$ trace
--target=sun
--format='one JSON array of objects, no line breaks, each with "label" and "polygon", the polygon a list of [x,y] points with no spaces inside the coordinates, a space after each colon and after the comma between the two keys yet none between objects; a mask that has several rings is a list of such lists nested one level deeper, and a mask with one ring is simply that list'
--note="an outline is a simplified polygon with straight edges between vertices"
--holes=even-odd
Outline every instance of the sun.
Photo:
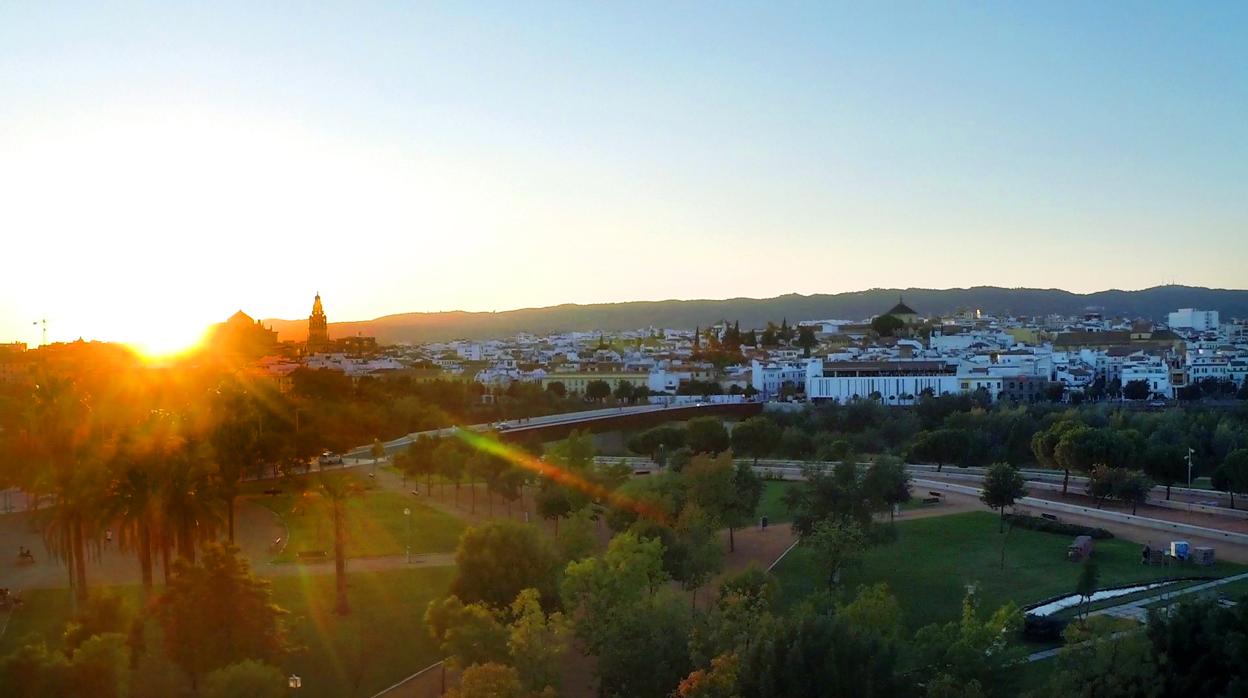
[{"label": "sun", "polygon": [[192,351],[202,344],[207,331],[203,326],[195,327],[166,326],[152,328],[128,339],[125,343],[147,361],[159,361],[174,358]]}]

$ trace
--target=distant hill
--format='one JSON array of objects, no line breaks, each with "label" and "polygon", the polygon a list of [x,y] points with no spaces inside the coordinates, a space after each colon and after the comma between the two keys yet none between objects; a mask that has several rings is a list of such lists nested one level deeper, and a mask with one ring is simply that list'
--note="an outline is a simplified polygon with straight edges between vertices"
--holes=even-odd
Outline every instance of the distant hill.
[{"label": "distant hill", "polygon": [[[665,328],[690,328],[712,324],[722,319],[740,320],[742,327],[762,327],[767,321],[819,319],[860,320],[890,309],[900,296],[921,315],[948,313],[961,309],[980,309],[986,313],[1019,315],[1078,314],[1089,308],[1100,308],[1106,315],[1164,321],[1168,312],[1187,307],[1217,310],[1226,318],[1248,317],[1248,291],[1171,285],[1133,291],[1109,290],[1082,295],[1058,289],[978,287],[963,289],[880,289],[834,294],[801,295],[793,294],[765,299],[739,298],[719,300],[665,300],[583,305],[569,304],[492,313],[474,312],[403,313],[365,321],[329,323],[331,338],[355,335],[376,336],[381,344],[509,337],[523,331],[538,334],[567,331],[626,330],[650,326]],[[281,340],[306,340],[307,320],[265,320],[278,330]]]}]

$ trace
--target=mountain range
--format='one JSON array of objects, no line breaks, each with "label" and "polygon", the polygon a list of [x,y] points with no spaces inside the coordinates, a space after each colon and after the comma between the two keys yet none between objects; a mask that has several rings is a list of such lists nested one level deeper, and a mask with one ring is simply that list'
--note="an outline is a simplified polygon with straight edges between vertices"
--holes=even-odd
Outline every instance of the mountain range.
[{"label": "mountain range", "polygon": [[[831,294],[800,295],[792,294],[763,299],[681,300],[645,301],[579,305],[571,304],[496,312],[468,312],[462,311],[401,313],[364,321],[330,322],[329,331],[332,338],[356,335],[375,336],[381,344],[500,338],[523,332],[542,334],[570,331],[618,331],[647,327],[670,328],[704,327],[725,319],[740,322],[743,328],[764,326],[767,321],[827,319],[860,320],[888,311],[900,299],[922,316],[955,312],[962,309],[979,309],[988,314],[1005,314],[1018,316],[1073,315],[1095,308],[1109,317],[1139,318],[1164,321],[1168,312],[1184,307],[1219,311],[1224,319],[1248,317],[1248,290],[1167,285],[1132,291],[1110,290],[1081,294],[1058,289],[983,287],[943,289],[879,289]],[[266,319],[283,340],[304,341],[307,333],[307,320]]]}]

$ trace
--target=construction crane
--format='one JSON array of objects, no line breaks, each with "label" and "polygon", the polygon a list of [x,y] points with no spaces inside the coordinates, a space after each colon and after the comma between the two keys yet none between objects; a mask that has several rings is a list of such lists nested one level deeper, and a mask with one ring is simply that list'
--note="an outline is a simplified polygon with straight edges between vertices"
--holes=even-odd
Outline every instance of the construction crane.
[{"label": "construction crane", "polygon": [[32,325],[36,325],[41,326],[42,333],[41,346],[47,345],[47,318],[43,318],[32,322]]}]

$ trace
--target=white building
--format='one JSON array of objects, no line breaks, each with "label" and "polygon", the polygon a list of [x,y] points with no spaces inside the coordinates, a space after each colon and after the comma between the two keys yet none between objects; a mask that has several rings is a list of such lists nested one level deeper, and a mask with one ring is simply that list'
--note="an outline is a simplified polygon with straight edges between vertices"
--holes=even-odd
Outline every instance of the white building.
[{"label": "white building", "polygon": [[956,366],[942,361],[859,361],[829,362],[813,359],[807,364],[806,385],[807,399],[812,401],[831,400],[844,403],[857,398],[877,398],[886,404],[911,404],[926,390],[937,396],[958,393],[960,389]]},{"label": "white building", "polygon": [[763,363],[754,359],[751,364],[751,384],[764,400],[777,396],[786,382],[796,386],[805,385],[807,370],[805,362],[773,362]]},{"label": "white building", "polygon": [[1173,390],[1170,380],[1170,367],[1163,361],[1149,357],[1131,357],[1135,360],[1124,363],[1122,370],[1121,381],[1124,388],[1134,381],[1143,381],[1148,384],[1151,393],[1168,399],[1173,398]]},{"label": "white building", "polygon": [[1199,332],[1214,331],[1219,330],[1219,311],[1199,310],[1188,308],[1169,313],[1168,325],[1171,329],[1180,330],[1190,330]]}]

